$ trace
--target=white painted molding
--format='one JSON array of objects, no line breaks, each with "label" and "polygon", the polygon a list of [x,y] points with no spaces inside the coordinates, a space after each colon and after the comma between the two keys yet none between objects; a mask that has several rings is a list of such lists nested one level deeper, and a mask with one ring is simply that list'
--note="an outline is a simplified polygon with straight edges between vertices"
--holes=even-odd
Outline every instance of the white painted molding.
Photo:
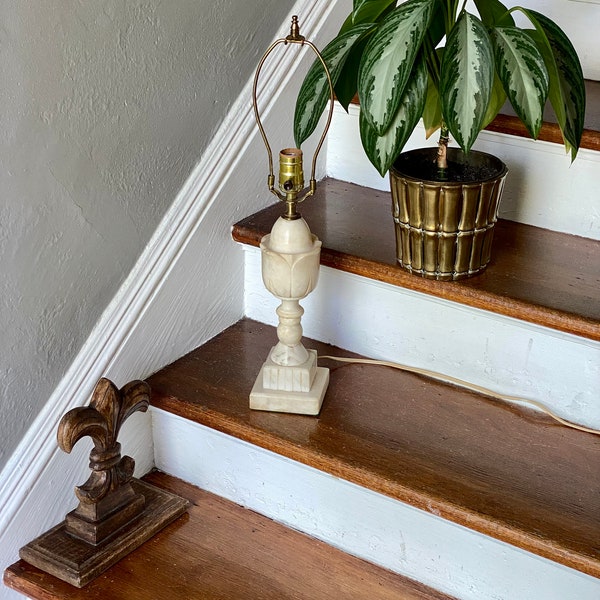
[{"label": "white painted molding", "polygon": [[[504,161],[509,169],[499,213],[501,217],[518,222],[565,233],[600,240],[600,213],[597,206],[597,191],[600,187],[600,152],[581,148],[573,164],[561,145],[483,130],[473,148],[495,155]],[[377,189],[390,191],[388,177],[382,178],[368,160],[361,145],[358,130],[359,107],[351,105],[347,114],[337,103],[328,140],[327,174],[334,178]],[[407,143],[406,150],[436,145],[435,135],[426,141],[424,128],[419,124]]]},{"label": "white painted molding", "polygon": [[[157,467],[198,486],[376,564],[419,581],[462,600],[597,600],[600,595],[600,580],[547,560],[379,494],[227,435],[160,410],[152,409]],[[314,426],[318,428],[318,419],[313,419]]]},{"label": "white painted molding", "polygon": [[[318,285],[311,295],[300,302],[305,310],[302,321],[304,335],[369,357],[396,362],[448,375],[485,387],[497,393],[525,397],[544,403],[564,418],[589,427],[600,429],[600,406],[598,402],[598,383],[600,379],[600,343],[595,341],[387,284],[327,267],[321,267]],[[277,301],[265,289],[260,279],[261,260],[259,249],[247,246],[246,251],[246,316],[276,326],[274,311]]]},{"label": "white painted molding", "polygon": [[[84,457],[82,468],[74,467],[89,450],[83,442],[73,457],[56,450],[55,436],[59,420],[72,407],[87,404],[98,377],[107,376],[119,386],[132,379],[144,378],[221,331],[243,315],[243,252],[231,239],[231,224],[237,220],[273,202],[267,191],[266,152],[256,129],[251,102],[251,84],[249,80],[197,166],[180,192],[122,287],[105,311],[80,352],[0,475],[0,570],[17,559],[18,548],[63,518],[73,503],[73,486],[86,478],[87,462]],[[294,52],[282,52],[265,64],[260,78],[266,82],[259,90],[261,115],[275,149],[290,146],[291,132],[290,122],[296,88],[292,85],[299,65]],[[324,3],[317,0],[305,0],[297,3],[276,37],[287,36],[292,13],[302,15],[303,33],[317,41],[334,33],[328,20],[329,14],[340,10],[338,2]],[[123,451],[135,456],[138,474],[146,472],[154,466],[149,416],[137,416],[122,429]],[[16,596],[6,588],[0,586],[0,599]]]}]

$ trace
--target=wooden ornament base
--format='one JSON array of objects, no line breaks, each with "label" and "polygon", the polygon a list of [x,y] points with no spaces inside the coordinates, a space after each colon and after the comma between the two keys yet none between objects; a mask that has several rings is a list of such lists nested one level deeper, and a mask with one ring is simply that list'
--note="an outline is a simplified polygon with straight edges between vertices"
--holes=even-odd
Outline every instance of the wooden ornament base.
[{"label": "wooden ornament base", "polygon": [[186,511],[189,505],[187,500],[136,479],[131,479],[131,485],[135,492],[143,495],[145,499],[145,506],[139,517],[99,544],[95,545],[73,536],[66,531],[66,520],[29,543],[20,550],[20,557],[31,564],[79,588],[84,586],[122,558],[137,548]]}]

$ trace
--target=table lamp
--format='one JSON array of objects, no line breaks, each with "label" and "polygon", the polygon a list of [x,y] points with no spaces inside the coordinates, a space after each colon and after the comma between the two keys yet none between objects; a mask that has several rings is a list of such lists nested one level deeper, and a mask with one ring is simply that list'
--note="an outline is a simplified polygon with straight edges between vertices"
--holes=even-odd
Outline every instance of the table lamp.
[{"label": "table lamp", "polygon": [[[317,366],[317,352],[303,347],[301,319],[304,311],[299,302],[316,288],[319,272],[321,243],[298,212],[297,205],[315,193],[317,185],[315,177],[316,160],[331,122],[334,96],[331,77],[323,58],[315,46],[300,34],[297,17],[293,16],[290,35],[275,41],[260,60],[254,80],[253,103],[257,123],[267,150],[269,163],[268,190],[285,203],[285,212],[275,223],[270,233],[262,238],[260,245],[262,261],[262,276],[265,287],[282,302],[276,310],[279,320],[277,330],[278,342],[271,350],[259,373],[250,395],[250,408],[257,410],[315,415],[319,413],[329,380],[329,369]],[[330,106],[327,121],[313,157],[309,187],[304,193],[303,154],[299,148],[287,148],[280,151],[278,189],[276,189],[271,149],[261,122],[257,104],[257,87],[260,71],[268,55],[280,44],[297,44],[311,48],[322,64],[330,90]]]}]

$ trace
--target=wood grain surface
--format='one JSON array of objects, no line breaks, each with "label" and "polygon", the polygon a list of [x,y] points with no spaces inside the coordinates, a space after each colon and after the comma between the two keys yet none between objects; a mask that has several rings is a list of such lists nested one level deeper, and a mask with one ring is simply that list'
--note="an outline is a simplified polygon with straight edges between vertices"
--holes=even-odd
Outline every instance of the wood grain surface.
[{"label": "wood grain surface", "polygon": [[[320,183],[315,197],[301,204],[301,212],[310,224],[311,229],[323,243],[320,263],[327,266],[449,300],[595,340],[600,340],[600,242],[502,220],[495,227],[493,259],[486,271],[475,277],[456,282],[440,282],[415,276],[400,268],[396,262],[394,225],[391,214],[391,197],[389,193],[331,179],[326,179]],[[282,211],[280,202],[234,225],[233,236],[236,241],[257,246]]]},{"label": "wood grain surface", "polygon": [[192,504],[189,512],[82,589],[75,588],[21,561],[8,568],[4,576],[5,584],[35,600],[326,600],[333,598],[340,600],[451,600],[449,597],[342,552],[225,500],[156,471],[144,479],[149,482],[190,500]]},{"label": "wood grain surface", "polygon": [[[275,328],[244,319],[209,342],[150,378],[153,405],[373,490],[586,573],[600,577],[600,441],[596,436],[561,427],[546,416],[419,376],[380,366],[321,364],[332,368],[330,384],[319,418],[253,411],[248,408],[248,396],[263,360],[276,340]],[[349,354],[321,343],[307,340],[305,346],[317,349],[320,354]]]},{"label": "wood grain surface", "polygon": [[77,587],[83,587],[119,560],[146,542],[159,531],[184,513],[187,508],[187,501],[180,497],[143,481],[133,479],[130,484],[135,493],[144,500],[141,514],[98,544],[90,543],[78,537],[78,532],[69,530],[64,521],[20,549],[19,556],[29,563]]}]

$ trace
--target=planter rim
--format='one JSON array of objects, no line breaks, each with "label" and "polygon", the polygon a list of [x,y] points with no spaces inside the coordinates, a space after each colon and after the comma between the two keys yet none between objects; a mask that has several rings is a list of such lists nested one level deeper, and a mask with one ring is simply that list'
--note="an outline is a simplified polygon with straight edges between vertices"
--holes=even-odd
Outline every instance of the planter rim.
[{"label": "planter rim", "polygon": [[448,148],[447,150],[449,159],[463,157],[465,160],[461,162],[468,162],[469,156],[475,155],[488,162],[489,166],[497,168],[497,172],[488,177],[462,181],[447,181],[432,179],[426,179],[406,173],[395,166],[401,157],[424,155],[431,155],[433,160],[437,152],[437,147],[428,147],[424,148],[418,148],[401,153],[390,168],[390,175],[417,182],[421,182],[425,185],[431,185],[439,187],[455,186],[467,186],[495,180],[506,175],[508,171],[506,164],[499,158],[492,154],[476,150],[471,150],[467,155],[459,148]]}]

